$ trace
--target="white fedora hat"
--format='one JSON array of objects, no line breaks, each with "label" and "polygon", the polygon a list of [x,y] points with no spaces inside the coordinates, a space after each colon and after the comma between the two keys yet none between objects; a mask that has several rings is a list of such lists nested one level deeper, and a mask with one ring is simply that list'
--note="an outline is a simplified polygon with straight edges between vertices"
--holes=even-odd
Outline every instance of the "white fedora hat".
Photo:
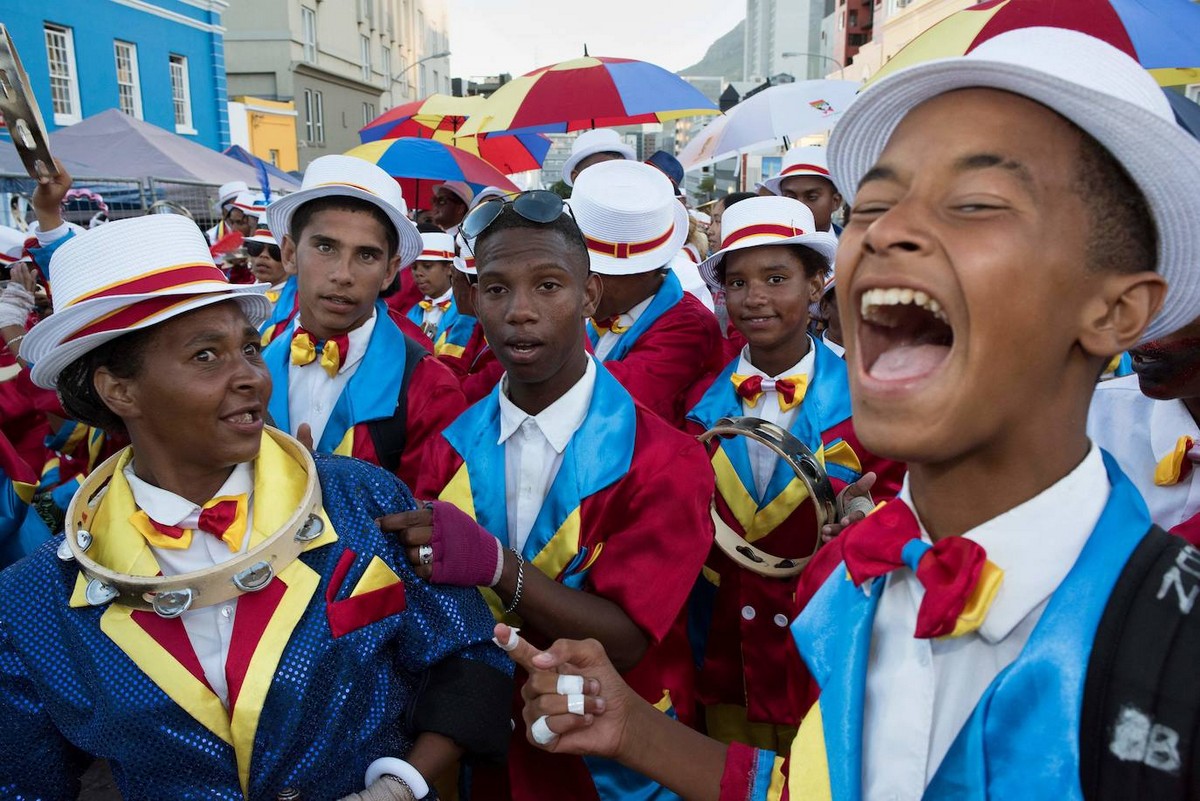
[{"label": "white fedora hat", "polygon": [[244,240],[249,241],[258,242],[271,245],[279,245],[278,241],[269,228],[267,222],[264,218],[259,218],[258,224],[253,234]]},{"label": "white fedora hat", "polygon": [[459,271],[474,277],[478,274],[474,252],[475,239],[465,239],[460,230],[454,237],[457,253],[453,260],[454,267]]},{"label": "white fedora hat", "polygon": [[755,185],[766,189],[775,195],[782,195],[782,182],[789,178],[803,176],[816,176],[832,180],[827,158],[827,149],[822,146],[799,146],[789,149],[784,157],[780,174]]},{"label": "white fedora hat", "polygon": [[580,175],[569,202],[570,207],[588,248],[592,271],[605,275],[633,275],[652,271],[670,264],[685,243],[689,229],[687,209],[676,199],[671,181],[657,168],[635,161],[611,161],[597,164]]},{"label": "white fedora hat", "polygon": [[218,199],[213,209],[218,212],[222,211],[224,205],[236,198],[238,194],[245,192],[249,192],[249,187],[246,181],[236,180],[221,185],[218,190]]},{"label": "white fedora hat", "polygon": [[726,254],[743,249],[763,246],[802,245],[815,251],[832,267],[838,243],[837,237],[830,232],[816,232],[812,212],[806,205],[794,199],[774,196],[759,196],[740,201],[724,211],[721,223],[722,240],[720,249],[699,264],[700,274],[711,289],[719,289],[721,285],[719,270]]},{"label": "white fedora hat", "polygon": [[470,209],[472,210],[489,199],[498,197],[507,199],[515,193],[495,186],[487,186],[474,196],[473,200],[469,204]]},{"label": "white fedora hat", "polygon": [[265,216],[267,202],[264,196],[255,194],[247,191],[239,193],[232,201],[232,207],[239,209],[246,215],[258,218]]},{"label": "white fedora hat", "polygon": [[966,56],[931,61],[902,70],[867,89],[847,111],[834,130],[829,147],[829,160],[835,181],[849,202],[866,171],[873,167],[895,129],[908,112],[926,100],[957,89],[979,87],[999,89],[1032,99],[1061,115],[1096,139],[1127,171],[1147,199],[1158,233],[1157,269],[1170,285],[1163,308],[1147,329],[1142,341],[1160,338],[1194,319],[1200,306],[1200,238],[1195,231],[1200,212],[1200,143],[1176,123],[1170,105],[1153,78],[1132,58],[1103,41],[1075,31],[1053,28],[1025,28],[1007,32],[985,42]]},{"label": "white fedora hat", "polygon": [[293,214],[304,203],[319,198],[336,196],[357,198],[375,205],[392,221],[398,236],[401,266],[410,265],[421,251],[421,238],[416,227],[407,217],[407,207],[398,182],[376,165],[357,157],[342,155],[329,155],[313,160],[306,169],[300,190],[281,197],[270,204],[267,211],[270,228],[281,237],[290,234],[290,225]]},{"label": "white fedora hat", "polygon": [[585,159],[599,153],[615,153],[621,155],[624,160],[636,160],[635,150],[622,140],[614,129],[601,128],[582,132],[573,143],[571,154],[563,165],[562,180],[569,186],[573,186],[572,173],[578,164]]},{"label": "white fedora hat", "polygon": [[150,215],[112,222],[73,237],[56,250],[50,265],[54,313],[32,328],[23,343],[22,356],[32,363],[31,377],[36,385],[53,389],[61,370],[94,348],[128,332],[153,326],[192,310],[223,301],[237,300],[253,324],[260,325],[271,312],[271,304],[263,294],[268,284],[230,284],[224,273],[213,264],[207,241],[194,223],[179,215]]},{"label": "white fedora hat", "polygon": [[423,248],[416,261],[441,261],[452,262],[455,257],[455,250],[454,237],[447,233],[431,233],[421,232]]}]

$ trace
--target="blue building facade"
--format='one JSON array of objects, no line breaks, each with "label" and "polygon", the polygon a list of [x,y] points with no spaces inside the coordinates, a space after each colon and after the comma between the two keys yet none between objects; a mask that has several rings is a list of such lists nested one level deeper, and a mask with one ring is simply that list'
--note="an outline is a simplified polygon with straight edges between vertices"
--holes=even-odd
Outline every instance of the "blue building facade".
[{"label": "blue building facade", "polygon": [[0,21],[6,25],[18,49],[48,128],[52,131],[113,107],[219,151],[230,145],[222,13],[228,6],[227,0],[56,0],[47,3],[28,0],[0,0]]}]

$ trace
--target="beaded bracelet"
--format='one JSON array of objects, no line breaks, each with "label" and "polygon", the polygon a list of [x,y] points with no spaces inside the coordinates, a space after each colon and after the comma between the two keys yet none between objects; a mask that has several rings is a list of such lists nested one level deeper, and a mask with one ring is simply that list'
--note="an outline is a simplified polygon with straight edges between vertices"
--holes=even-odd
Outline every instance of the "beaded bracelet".
[{"label": "beaded bracelet", "polygon": [[515,589],[510,603],[504,610],[504,614],[509,614],[515,611],[519,605],[522,597],[523,587],[523,577],[525,561],[524,557],[514,549],[510,549],[518,562],[518,566]]}]

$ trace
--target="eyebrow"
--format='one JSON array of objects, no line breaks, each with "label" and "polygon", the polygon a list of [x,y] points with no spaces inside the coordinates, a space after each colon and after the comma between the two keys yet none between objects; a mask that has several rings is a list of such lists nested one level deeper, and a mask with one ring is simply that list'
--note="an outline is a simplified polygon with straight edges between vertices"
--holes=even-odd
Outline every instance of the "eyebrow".
[{"label": "eyebrow", "polygon": [[876,165],[869,170],[859,182],[859,188],[868,183],[873,181],[886,180],[898,180],[898,173],[892,168],[885,166]]},{"label": "eyebrow", "polygon": [[1035,185],[1031,171],[1024,165],[1012,159],[992,153],[980,153],[964,156],[955,162],[954,169],[959,172],[995,168],[999,168],[1013,175],[1031,191]]}]

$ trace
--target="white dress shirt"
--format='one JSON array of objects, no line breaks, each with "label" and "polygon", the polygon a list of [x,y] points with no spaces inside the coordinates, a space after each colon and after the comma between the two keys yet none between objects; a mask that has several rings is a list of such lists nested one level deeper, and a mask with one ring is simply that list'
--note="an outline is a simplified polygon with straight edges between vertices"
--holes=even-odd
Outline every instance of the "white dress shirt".
[{"label": "white dress shirt", "polygon": [[822,332],[821,338],[824,345],[840,358],[845,359],[845,347],[835,342],[830,339],[827,331]]},{"label": "white dress shirt", "polygon": [[1155,400],[1142,395],[1136,374],[1103,382],[1097,386],[1089,413],[1088,434],[1095,443],[1112,455],[1137,488],[1148,505],[1152,520],[1163,528],[1170,529],[1200,513],[1200,470],[1193,469],[1189,476],[1173,486],[1158,486],[1153,482],[1157,463],[1174,450],[1180,436],[1190,436],[1200,444],[1200,428],[1181,400]]},{"label": "white dress shirt", "polygon": [[510,547],[521,552],[561,465],[565,448],[586,417],[592,398],[596,377],[596,366],[589,357],[584,375],[563,395],[537,415],[529,415],[508,399],[508,375],[502,377],[500,397],[500,432],[498,443],[505,445],[505,469],[507,520]]},{"label": "white dress shirt", "polygon": [[429,309],[423,309],[423,316],[422,327],[426,330],[436,330],[446,310],[436,305],[445,302],[449,302],[452,298],[452,288],[448,288],[443,294],[436,298],[430,298],[427,296],[422,300],[435,304]]},{"label": "white dress shirt", "polygon": [[[615,324],[625,329],[632,327],[653,301],[655,295],[651,295],[628,311],[619,315]],[[599,337],[594,349],[595,356],[602,362],[606,360],[609,354],[615,347],[623,334],[616,334],[610,330]]]},{"label": "white dress shirt", "polygon": [[[224,705],[228,708],[228,690],[225,667],[236,617],[237,599],[224,603],[183,612],[180,618],[209,685]],[[125,466],[123,473],[129,484],[136,504],[153,520],[161,524],[193,529],[198,525],[201,507],[182,497],[141,480],[135,473],[132,461]],[[194,531],[188,549],[165,549],[149,546],[163,574],[169,576],[205,569],[229,560],[234,554],[223,540],[202,531]],[[247,494],[249,498],[247,510],[247,531],[242,543],[241,553],[249,548],[252,523],[254,477],[252,464],[244,463],[237,466],[226,481],[213,497]]]},{"label": "white dress shirt", "polygon": [[[320,442],[333,408],[363,358],[376,322],[376,314],[373,309],[371,315],[362,325],[348,333],[348,355],[337,374],[331,378],[320,364],[320,355],[307,365],[289,364],[288,379],[288,392],[290,432],[295,437],[301,425],[306,423],[310,426],[314,446]],[[298,319],[296,325],[302,327],[304,323]],[[287,336],[294,335],[294,326]]]},{"label": "white dress shirt", "polygon": [[[1004,571],[1003,580],[981,628],[958,638],[920,639],[914,637],[917,614],[924,590],[913,572],[904,567],[888,575],[873,622],[865,692],[863,732],[863,787],[865,800],[920,800],[963,725],[967,722],[989,684],[1020,654],[1051,596],[1073,566],[1095,526],[1109,497],[1110,487],[1099,449],[1093,446],[1077,468],[1042,493],[963,535],[986,548],[988,559]],[[907,476],[898,497],[913,507]],[[922,525],[922,539],[930,540]]]},{"label": "white dress shirt", "polygon": [[[754,407],[746,400],[742,399],[742,415],[758,418],[777,425],[789,431],[801,406],[784,411],[780,408],[776,392],[772,389],[764,391]],[[778,454],[766,446],[751,440],[746,440],[747,448],[758,500],[761,501],[779,460]],[[735,373],[746,376],[760,375],[765,379],[791,378],[801,374],[809,381],[815,364],[814,344],[809,336],[807,353],[798,363],[782,373],[772,376],[755,367],[749,360],[749,345],[743,347]]]}]

